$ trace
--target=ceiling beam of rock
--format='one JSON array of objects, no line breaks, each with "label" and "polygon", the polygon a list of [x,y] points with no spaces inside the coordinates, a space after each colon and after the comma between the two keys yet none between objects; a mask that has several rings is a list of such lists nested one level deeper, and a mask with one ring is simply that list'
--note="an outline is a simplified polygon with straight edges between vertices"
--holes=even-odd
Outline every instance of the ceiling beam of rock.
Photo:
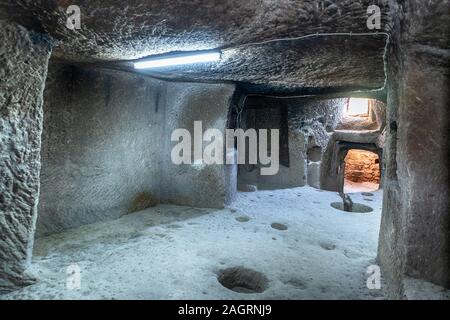
[{"label": "ceiling beam of rock", "polygon": [[[293,38],[319,33],[362,33],[371,32],[367,27],[367,8],[375,2],[371,0],[318,1],[314,0],[188,0],[135,0],[131,1],[113,0],[18,0],[14,1],[0,0],[0,18],[8,18],[36,31],[45,32],[52,36],[57,42],[54,52],[54,58],[65,60],[71,63],[86,63],[132,70],[131,65],[128,61],[144,57],[178,51],[189,51],[219,48],[223,50],[222,59],[216,63],[166,69],[162,72],[142,71],[148,74],[168,79],[192,81],[233,81],[263,86],[274,91],[293,91],[303,88],[358,88],[373,89],[382,87],[384,83],[383,55],[386,39],[385,35],[353,36],[316,36],[300,40],[278,41],[261,44],[247,45],[276,39]],[[81,8],[81,30],[71,30],[66,27],[66,8],[73,3]],[[382,10],[382,32],[389,31],[388,0],[376,1]]]}]

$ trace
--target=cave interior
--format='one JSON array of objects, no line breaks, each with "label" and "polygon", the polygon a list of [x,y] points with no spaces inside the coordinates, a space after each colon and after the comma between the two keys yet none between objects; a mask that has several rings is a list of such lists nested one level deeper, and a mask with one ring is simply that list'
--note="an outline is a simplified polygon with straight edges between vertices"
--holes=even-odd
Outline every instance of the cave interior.
[{"label": "cave interior", "polygon": [[[0,283],[0,299],[448,299],[450,286],[449,133],[450,69],[450,1],[393,0],[361,1],[264,0],[186,1],[173,0],[135,1],[104,0],[78,1],[80,25],[69,25],[77,13],[68,0],[0,0]],[[214,131],[215,141],[230,130],[256,133],[243,139],[244,149],[239,149],[237,139],[223,156],[245,159],[244,163],[207,164],[200,158],[212,140],[201,134]],[[139,70],[135,63],[168,56],[175,57],[212,50],[220,51],[220,60]],[[181,129],[193,136],[192,163],[174,163],[174,133]],[[380,29],[368,30],[367,9],[374,1],[380,9]],[[369,287],[366,270],[380,270],[381,286]],[[270,170],[276,155],[278,166],[274,175]],[[259,143],[263,132],[268,132],[266,145]],[[82,278],[72,282],[71,275],[81,272]],[[201,121],[200,143],[196,134]]]}]

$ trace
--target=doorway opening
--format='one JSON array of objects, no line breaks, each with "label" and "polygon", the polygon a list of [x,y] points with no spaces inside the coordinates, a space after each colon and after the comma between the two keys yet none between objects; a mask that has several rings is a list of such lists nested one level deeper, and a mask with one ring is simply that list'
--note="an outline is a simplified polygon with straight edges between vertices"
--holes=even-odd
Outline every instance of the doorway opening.
[{"label": "doorway opening", "polygon": [[357,149],[350,149],[348,152],[344,160],[344,193],[364,192],[377,191],[380,187],[381,172],[380,167],[380,159],[378,154],[370,151]]}]

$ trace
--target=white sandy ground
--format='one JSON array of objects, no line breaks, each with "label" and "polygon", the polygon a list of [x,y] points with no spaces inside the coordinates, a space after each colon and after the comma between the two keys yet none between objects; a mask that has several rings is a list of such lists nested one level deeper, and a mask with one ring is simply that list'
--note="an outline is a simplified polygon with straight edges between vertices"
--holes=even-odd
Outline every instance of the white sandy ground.
[{"label": "white sandy ground", "polygon": [[[383,290],[369,290],[366,286],[366,267],[375,263],[382,202],[382,191],[373,192],[374,196],[352,195],[354,202],[363,203],[372,207],[374,211],[368,214],[347,213],[331,207],[329,203],[342,200],[337,193],[317,190],[309,187],[238,194],[238,198],[230,208],[221,210],[192,208],[169,205],[163,205],[125,216],[117,220],[85,226],[56,235],[36,240],[32,271],[40,278],[36,284],[0,297],[0,299],[383,299]],[[217,280],[217,270],[235,266],[242,266],[262,272],[270,280],[268,289],[264,293],[254,294],[237,293],[223,287]],[[67,267],[76,263],[81,269],[81,290],[70,290],[66,289]],[[283,232],[270,227],[275,222],[286,224],[289,228]],[[249,222],[238,222],[236,218],[244,215],[250,217]]]}]

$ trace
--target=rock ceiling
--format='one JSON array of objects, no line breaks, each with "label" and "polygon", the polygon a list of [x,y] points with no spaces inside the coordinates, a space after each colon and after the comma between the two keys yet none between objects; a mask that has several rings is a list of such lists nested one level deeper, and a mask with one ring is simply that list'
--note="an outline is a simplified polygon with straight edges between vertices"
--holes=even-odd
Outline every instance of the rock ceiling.
[{"label": "rock ceiling", "polygon": [[[308,0],[132,0],[37,0],[0,0],[0,18],[13,20],[28,28],[47,33],[57,41],[53,57],[75,63],[89,63],[132,70],[129,60],[176,51],[188,51],[219,48],[223,51],[222,59],[216,63],[170,68],[145,73],[167,79],[206,81],[233,81],[255,86],[284,90],[294,90],[304,88],[338,88],[371,89],[383,87],[384,81],[383,55],[386,39],[384,35],[351,36],[345,35],[316,36],[303,39],[272,41],[276,39],[296,38],[317,33],[367,33],[367,7],[375,2],[371,0],[312,1]],[[66,7],[76,3],[81,9],[81,30],[71,30],[66,27]],[[387,0],[376,1],[382,11],[382,32],[389,29]]]}]

